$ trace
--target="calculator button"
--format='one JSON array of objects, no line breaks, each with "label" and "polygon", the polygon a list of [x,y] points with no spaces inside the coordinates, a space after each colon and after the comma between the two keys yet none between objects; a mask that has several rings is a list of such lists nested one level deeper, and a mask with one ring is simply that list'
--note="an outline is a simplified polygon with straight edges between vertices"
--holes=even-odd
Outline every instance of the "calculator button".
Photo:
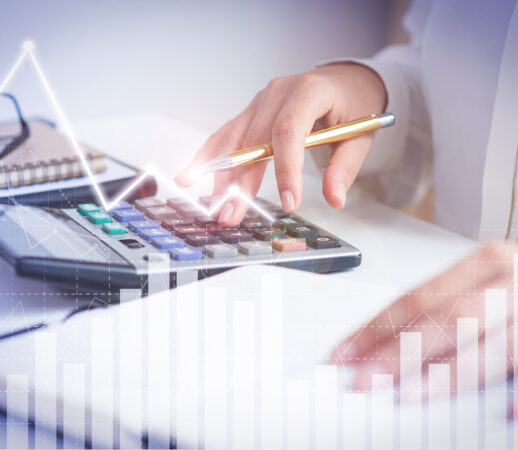
[{"label": "calculator button", "polygon": [[175,198],[171,198],[167,199],[167,206],[171,207],[173,209],[177,209],[177,206],[184,205],[188,205],[191,203],[186,198],[180,197],[173,197]]},{"label": "calculator button", "polygon": [[79,204],[77,207],[78,212],[83,215],[85,216],[89,214],[90,213],[96,212],[100,212],[101,211],[100,207],[95,204],[91,203],[86,203],[82,204]]},{"label": "calculator button", "polygon": [[278,228],[263,228],[265,229],[260,229],[254,230],[254,238],[255,238],[262,241],[270,241],[275,239],[284,238],[286,234],[287,233],[283,230]]},{"label": "calculator button", "polygon": [[120,201],[110,207],[110,212],[113,213],[113,212],[122,210],[127,209],[131,209],[133,208],[131,204],[129,202],[125,201]]},{"label": "calculator button", "polygon": [[272,248],[270,244],[265,242],[257,241],[250,241],[248,242],[240,242],[239,247],[240,251],[245,254],[250,256],[259,255],[272,254]]},{"label": "calculator button", "polygon": [[175,208],[179,213],[187,217],[191,217],[204,216],[207,214],[201,210],[197,207],[193,206],[189,204],[190,205],[180,205]]},{"label": "calculator button", "polygon": [[318,249],[335,248],[340,246],[339,242],[335,239],[328,236],[316,236],[307,238],[307,243],[310,247]]},{"label": "calculator button", "polygon": [[268,211],[271,216],[277,219],[289,217],[289,213],[288,213],[283,210],[279,208],[276,208],[269,211]]},{"label": "calculator button", "polygon": [[171,235],[171,236],[156,237],[151,240],[151,243],[156,247],[160,249],[166,249],[182,247],[185,245],[184,241],[177,237]]},{"label": "calculator button", "polygon": [[304,225],[300,226],[290,226],[286,228],[287,232],[288,235],[299,238],[306,238],[311,237],[318,236],[318,230],[312,227]]},{"label": "calculator button", "polygon": [[292,217],[284,217],[286,218],[281,218],[277,220],[274,224],[274,226],[285,228],[291,226],[301,226],[305,224],[300,220],[296,218]]},{"label": "calculator button", "polygon": [[262,228],[266,228],[270,227],[270,224],[260,220],[245,220],[247,221],[243,221],[240,225],[240,228],[242,228],[246,230],[252,230]]},{"label": "calculator button", "polygon": [[212,244],[205,247],[206,254],[211,257],[216,259],[223,258],[229,258],[237,256],[238,252],[237,248],[229,244]]},{"label": "calculator button", "polygon": [[238,231],[226,231],[221,233],[220,235],[222,240],[225,242],[233,244],[235,243],[248,241],[252,240],[252,234],[244,231],[236,230]]},{"label": "calculator button", "polygon": [[163,219],[161,223],[163,227],[170,230],[174,230],[178,227],[188,227],[193,225],[193,219],[178,217]]},{"label": "calculator button", "polygon": [[156,206],[150,207],[145,209],[144,211],[146,215],[153,219],[158,220],[170,218],[178,218],[177,212],[173,209],[167,206]]},{"label": "calculator button", "polygon": [[185,247],[177,248],[170,249],[169,252],[173,259],[177,261],[194,261],[202,259],[203,257],[201,250],[186,246]]},{"label": "calculator button", "polygon": [[119,242],[123,243],[125,246],[131,249],[137,249],[142,248],[145,246],[142,244],[134,239],[120,239]]},{"label": "calculator button", "polygon": [[152,207],[165,206],[165,203],[155,198],[142,198],[144,199],[139,199],[134,201],[134,204],[135,208],[144,212],[145,212],[145,209]]},{"label": "calculator button", "polygon": [[277,239],[272,242],[272,246],[277,250],[283,252],[290,252],[295,251],[306,250],[306,241],[296,238],[280,238],[282,239]]},{"label": "calculator button", "polygon": [[237,227],[223,227],[217,224],[215,224],[215,225],[207,227],[207,231],[216,236],[221,236],[222,232],[237,231],[240,229]]},{"label": "calculator button", "polygon": [[127,234],[127,228],[122,225],[118,223],[104,223],[102,226],[102,230],[108,234],[111,235]]},{"label": "calculator button", "polygon": [[246,213],[243,219],[244,221],[251,220],[257,220],[261,218],[260,214],[255,211],[250,211]]},{"label": "calculator button", "polygon": [[207,245],[216,244],[220,241],[216,237],[206,234],[190,234],[185,237],[187,243],[192,246],[198,247]]},{"label": "calculator button", "polygon": [[136,209],[132,208],[132,209],[116,211],[114,214],[115,219],[121,222],[127,222],[140,220],[144,220],[145,218],[144,214]]},{"label": "calculator button", "polygon": [[95,224],[99,224],[108,223],[112,221],[111,216],[103,212],[91,212],[93,213],[89,213],[86,217],[93,223]]},{"label": "calculator button", "polygon": [[216,219],[209,216],[202,216],[200,217],[195,217],[194,222],[197,226],[202,227],[208,227],[212,225],[214,225],[218,223]]},{"label": "calculator button", "polygon": [[155,228],[159,228],[159,224],[157,222],[150,220],[140,220],[138,221],[134,221],[128,222],[128,227],[133,231],[139,234],[142,230]]},{"label": "calculator button", "polygon": [[140,236],[146,240],[149,241],[157,237],[172,237],[172,234],[168,231],[162,228],[153,228],[151,229],[145,229],[141,231]]},{"label": "calculator button", "polygon": [[178,237],[184,238],[188,236],[188,235],[197,234],[203,234],[207,231],[203,228],[191,226],[179,226],[174,229],[174,231],[175,235],[180,236]]}]

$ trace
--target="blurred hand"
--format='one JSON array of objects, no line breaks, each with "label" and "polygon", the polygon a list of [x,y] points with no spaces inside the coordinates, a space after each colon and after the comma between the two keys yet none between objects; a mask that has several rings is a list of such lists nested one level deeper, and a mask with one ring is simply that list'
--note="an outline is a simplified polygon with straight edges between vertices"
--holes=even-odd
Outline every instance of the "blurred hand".
[{"label": "blurred hand", "polygon": [[[396,382],[400,376],[400,351],[399,336],[402,331],[422,332],[423,374],[426,380],[428,363],[436,363],[445,362],[450,364],[452,388],[455,390],[457,345],[462,348],[463,343],[457,343],[457,318],[478,318],[479,328],[479,383],[484,383],[484,341],[492,337],[484,330],[485,290],[489,288],[505,288],[508,292],[508,326],[511,322],[512,310],[513,253],[518,253],[518,245],[514,243],[494,243],[481,248],[467,258],[437,277],[399,299],[379,315],[337,346],[330,357],[335,364],[356,366],[358,372],[353,388],[360,390],[371,390],[371,374],[376,373],[392,373]],[[511,327],[508,327],[508,349],[512,347],[512,338]],[[508,371],[512,366],[512,360],[508,356]]]},{"label": "blurred hand", "polygon": [[[302,176],[305,137],[311,132],[317,120],[321,119],[324,128],[369,115],[383,112],[386,102],[386,95],[383,83],[377,74],[367,67],[353,63],[343,63],[323,66],[304,74],[271,80],[267,87],[258,93],[248,107],[239,115],[224,125],[209,138],[183,173],[176,178],[177,185],[186,186],[194,184],[193,174],[199,165],[221,154],[229,153],[238,149],[272,142],[275,156],[274,160],[277,183],[283,209],[288,213],[297,209],[302,199]],[[325,173],[323,183],[323,193],[329,204],[336,209],[344,206],[347,191],[353,182],[372,143],[373,135],[366,135],[335,144],[334,150]],[[215,175],[213,194],[213,205],[224,195],[230,185],[237,184],[245,196],[254,197],[259,189],[267,164],[263,162],[233,171],[221,172]],[[241,199],[235,198],[222,207],[219,217],[220,223],[225,226],[233,226],[239,223],[247,211],[248,205]]]}]

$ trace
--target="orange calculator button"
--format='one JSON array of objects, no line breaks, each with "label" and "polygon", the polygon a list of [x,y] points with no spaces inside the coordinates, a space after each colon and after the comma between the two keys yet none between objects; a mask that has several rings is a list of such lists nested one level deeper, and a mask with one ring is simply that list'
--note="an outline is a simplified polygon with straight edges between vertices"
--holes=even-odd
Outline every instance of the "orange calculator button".
[{"label": "orange calculator button", "polygon": [[276,250],[283,252],[288,252],[306,250],[306,242],[303,240],[295,238],[282,238],[273,240],[272,245]]}]

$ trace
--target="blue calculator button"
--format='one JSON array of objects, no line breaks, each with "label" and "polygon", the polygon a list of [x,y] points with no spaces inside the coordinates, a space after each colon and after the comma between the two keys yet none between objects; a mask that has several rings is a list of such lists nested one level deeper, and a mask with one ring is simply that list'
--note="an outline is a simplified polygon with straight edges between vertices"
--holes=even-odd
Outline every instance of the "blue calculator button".
[{"label": "blue calculator button", "polygon": [[162,228],[151,228],[149,229],[144,229],[140,232],[140,236],[148,241],[150,241],[155,238],[162,237],[172,237],[172,233]]},{"label": "blue calculator button", "polygon": [[160,249],[168,249],[182,247],[185,245],[184,241],[177,237],[173,236],[166,236],[162,237],[157,237],[152,239],[152,244],[156,247]]},{"label": "blue calculator button", "polygon": [[159,224],[157,222],[150,220],[139,220],[137,221],[132,221],[128,223],[128,227],[133,231],[139,233],[143,230],[147,229],[158,228],[159,228]]},{"label": "blue calculator button", "polygon": [[192,247],[187,246],[180,248],[174,248],[169,251],[170,255],[172,256],[174,260],[179,261],[194,261],[202,259],[203,257],[202,251]]},{"label": "blue calculator button", "polygon": [[145,218],[144,214],[141,212],[133,208],[129,209],[126,209],[118,211],[115,211],[114,215],[115,219],[121,222],[128,222],[133,221],[144,220]]},{"label": "blue calculator button", "polygon": [[118,202],[110,208],[110,212],[113,213],[117,211],[124,210],[133,209],[133,207],[129,202],[125,201],[120,201]]}]

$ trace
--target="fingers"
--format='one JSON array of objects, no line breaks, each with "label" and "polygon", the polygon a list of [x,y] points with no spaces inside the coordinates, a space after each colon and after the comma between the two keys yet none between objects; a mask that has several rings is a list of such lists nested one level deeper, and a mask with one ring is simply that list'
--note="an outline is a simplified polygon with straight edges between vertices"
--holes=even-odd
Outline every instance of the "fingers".
[{"label": "fingers", "polygon": [[279,193],[283,209],[287,212],[292,212],[299,207],[302,197],[302,172],[304,160],[304,145],[306,136],[310,133],[316,120],[324,116],[331,110],[333,102],[327,84],[317,75],[307,74],[298,78],[294,87],[293,92],[279,114],[272,129],[272,142],[275,159],[275,171]]},{"label": "fingers", "polygon": [[323,193],[329,205],[336,209],[344,207],[347,192],[357,176],[365,158],[372,145],[373,140],[373,136],[369,134],[348,141],[344,141],[336,145],[328,164],[324,175],[323,186]]},{"label": "fingers", "polygon": [[[198,151],[193,159],[184,170],[175,178],[175,182],[182,187],[187,187],[193,185],[199,178],[202,174],[198,171],[201,165],[221,154],[228,153],[240,148],[247,131],[254,116],[261,96],[261,91],[242,113],[224,125],[212,135]],[[215,193],[219,193],[232,182],[233,176],[232,172],[223,172],[215,175]]]},{"label": "fingers", "polygon": [[[370,389],[371,374],[376,371],[394,374],[396,381],[406,372],[414,371],[423,363],[423,373],[426,380],[428,364],[442,362],[450,364],[452,376],[452,389],[455,389],[456,360],[464,356],[466,346],[479,347],[478,355],[471,363],[474,367],[481,365],[474,383],[494,380],[495,376],[505,374],[505,369],[510,367],[510,353],[504,354],[510,345],[506,324],[511,324],[512,308],[511,295],[513,254],[518,250],[518,245],[493,244],[482,248],[440,276],[432,280],[414,292],[403,297],[349,338],[336,347],[332,355],[333,362],[340,364],[352,364],[360,368],[354,385],[358,389]],[[421,352],[421,357],[414,360],[414,364],[402,364],[408,349],[401,348],[402,337],[407,338],[409,332],[416,332],[414,337],[419,340],[417,351]],[[484,372],[484,362],[499,352],[499,356],[494,356],[495,364],[501,368],[495,372],[486,364]],[[478,326],[470,333],[464,332],[466,317]],[[489,347],[492,354],[486,354]]]}]

